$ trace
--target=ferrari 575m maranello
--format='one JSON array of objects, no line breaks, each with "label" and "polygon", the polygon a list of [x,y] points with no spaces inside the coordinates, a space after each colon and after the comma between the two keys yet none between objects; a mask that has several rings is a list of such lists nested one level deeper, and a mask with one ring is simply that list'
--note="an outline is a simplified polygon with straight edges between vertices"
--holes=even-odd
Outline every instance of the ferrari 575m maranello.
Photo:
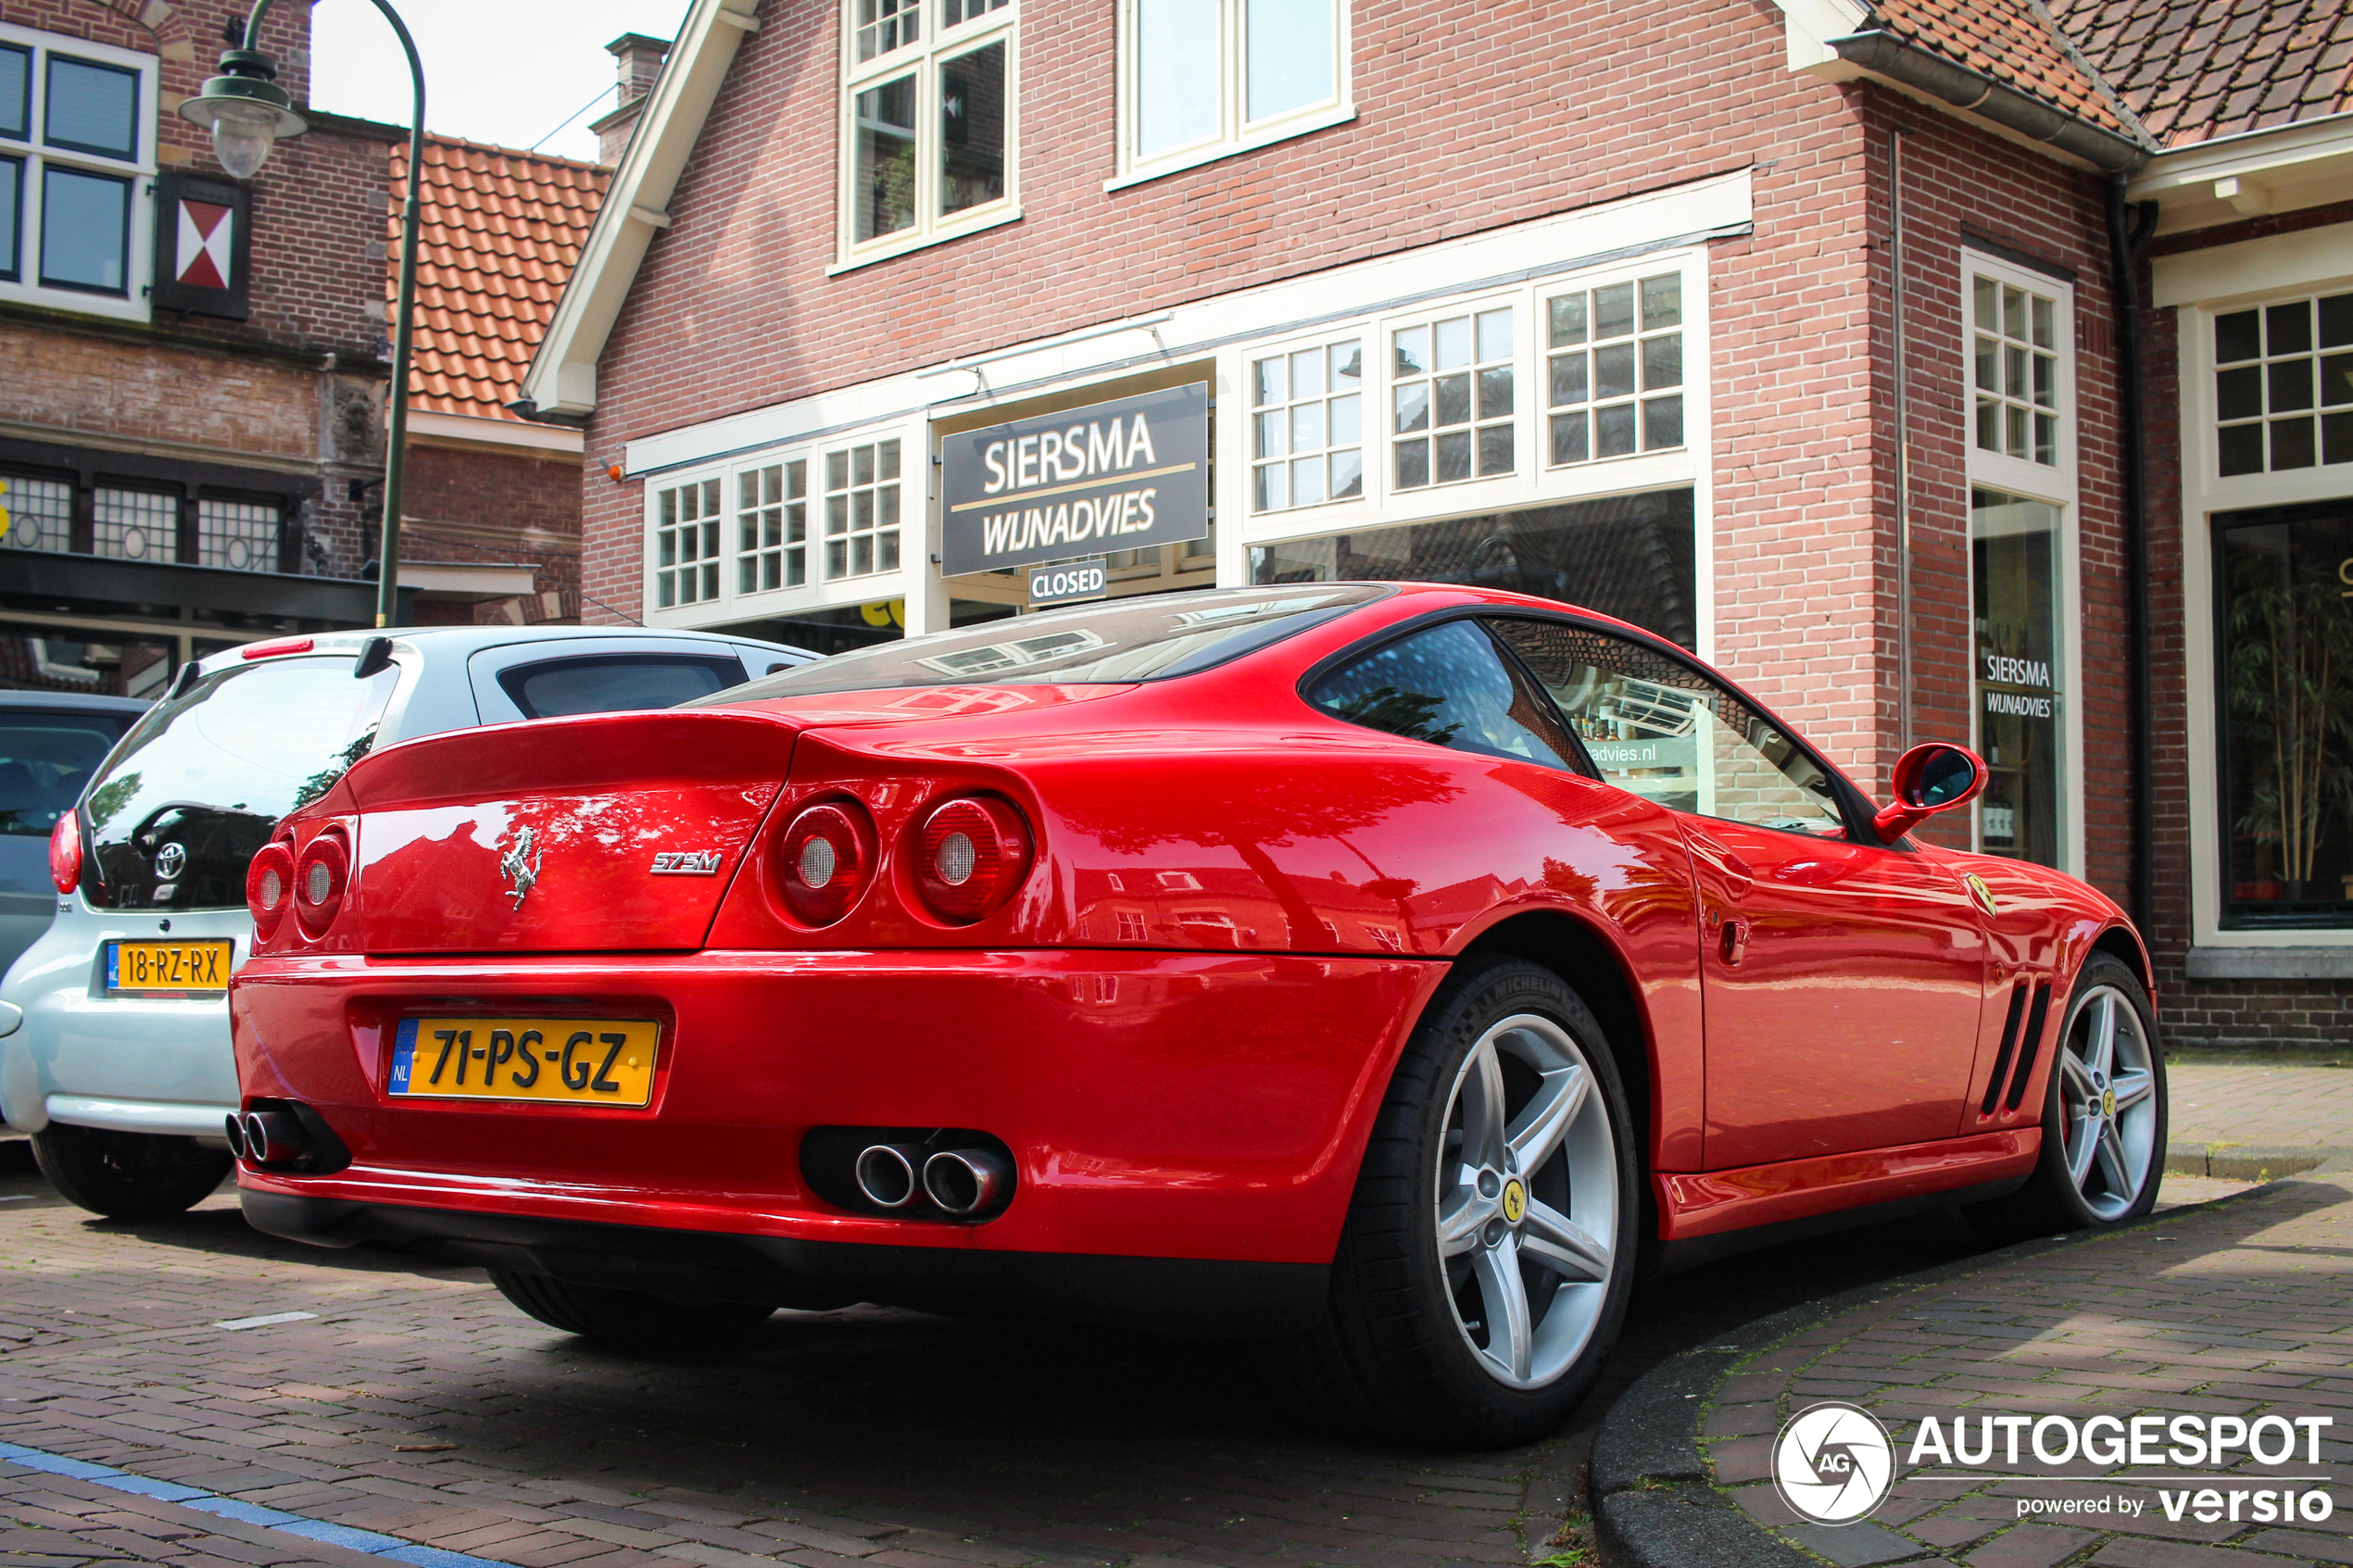
[{"label": "ferrari 575m maranello", "polygon": [[1363,1424],[1428,1439],[1501,1444],[1548,1430],[1587,1389],[1619,1328],[1635,1273],[1836,1223],[1951,1207],[1999,1236],[2101,1225],[2145,1212],[2155,1198],[2167,1102],[2145,952],[2113,903],[2053,871],[1920,843],[1915,826],[1974,798],[1986,766],[1954,745],[1906,753],[1881,807],[1779,718],[1680,648],[1625,624],[1546,601],[1446,585],[1314,583],[1129,598],[902,641],[799,668],[672,709],[465,730],[376,750],[281,826],[246,881],[258,946],[231,987],[242,1104],[231,1123],[246,1216],[263,1231],[327,1246],[376,1245],[483,1264],[514,1304],[556,1328],[638,1346],[712,1346],[786,1307],[1020,1311],[1247,1337],[1292,1395]]}]

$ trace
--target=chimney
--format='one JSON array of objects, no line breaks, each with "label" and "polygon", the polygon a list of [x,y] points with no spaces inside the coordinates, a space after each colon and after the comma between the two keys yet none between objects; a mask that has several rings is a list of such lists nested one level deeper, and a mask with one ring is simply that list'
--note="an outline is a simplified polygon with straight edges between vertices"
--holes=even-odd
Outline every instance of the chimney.
[{"label": "chimney", "polygon": [[606,46],[617,61],[618,91],[616,107],[591,124],[599,138],[599,162],[610,167],[618,164],[643,107],[659,77],[670,42],[635,32],[623,34]]}]

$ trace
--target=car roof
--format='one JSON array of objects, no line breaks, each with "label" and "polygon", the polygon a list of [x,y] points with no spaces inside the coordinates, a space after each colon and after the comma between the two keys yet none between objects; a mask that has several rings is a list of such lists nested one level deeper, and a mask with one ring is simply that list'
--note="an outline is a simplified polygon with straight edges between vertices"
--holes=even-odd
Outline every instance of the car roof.
[{"label": "car roof", "polygon": [[150,699],[123,697],[99,694],[83,694],[36,689],[0,689],[0,711],[13,709],[66,712],[141,713],[151,706]]},{"label": "car roof", "polygon": [[[314,633],[309,638],[311,652],[355,652],[370,639],[382,635],[420,651],[430,649],[438,657],[468,656],[487,648],[534,643],[558,644],[578,640],[642,639],[707,643],[715,649],[752,646],[814,659],[812,651],[736,634],[634,626],[468,624],[446,626],[402,627]],[[217,669],[242,657],[242,648],[233,648],[206,656],[199,664]],[[291,642],[298,638],[257,639],[258,643]]]}]

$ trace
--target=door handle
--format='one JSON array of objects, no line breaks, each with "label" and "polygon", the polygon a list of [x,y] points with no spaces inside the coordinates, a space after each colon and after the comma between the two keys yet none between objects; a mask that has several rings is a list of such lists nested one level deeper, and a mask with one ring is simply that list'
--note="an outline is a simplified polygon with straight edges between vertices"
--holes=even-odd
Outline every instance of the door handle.
[{"label": "door handle", "polygon": [[1744,957],[1749,936],[1750,923],[1746,917],[1735,915],[1724,919],[1719,938],[1719,948],[1724,963],[1729,967],[1737,967]]}]

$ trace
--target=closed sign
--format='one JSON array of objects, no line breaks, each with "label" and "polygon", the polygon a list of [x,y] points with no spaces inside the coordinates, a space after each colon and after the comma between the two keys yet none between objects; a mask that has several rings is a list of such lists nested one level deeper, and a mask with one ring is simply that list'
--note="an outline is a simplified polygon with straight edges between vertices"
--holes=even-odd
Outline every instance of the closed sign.
[{"label": "closed sign", "polygon": [[1101,557],[1090,559],[1033,568],[1028,570],[1028,601],[1034,607],[1101,598],[1107,596],[1108,579],[1106,561]]},{"label": "closed sign", "polygon": [[943,571],[953,575],[1079,558],[1106,550],[1154,547],[1208,535],[1208,387],[1192,383],[945,436],[940,444]]}]

